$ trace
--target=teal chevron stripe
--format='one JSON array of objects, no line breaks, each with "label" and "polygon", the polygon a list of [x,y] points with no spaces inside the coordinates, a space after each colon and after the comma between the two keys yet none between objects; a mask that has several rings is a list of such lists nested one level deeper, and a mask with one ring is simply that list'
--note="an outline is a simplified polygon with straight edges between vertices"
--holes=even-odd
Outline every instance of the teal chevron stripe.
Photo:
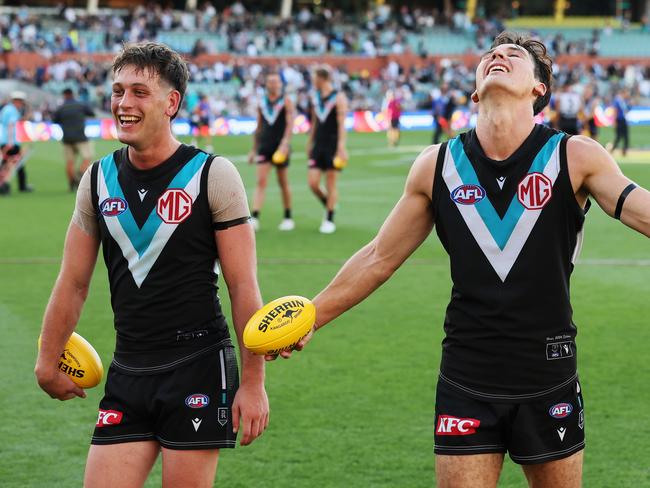
[{"label": "teal chevron stripe", "polygon": [[[139,228],[133,217],[130,208],[118,216],[119,223],[128,237],[141,259],[149,247],[162,221],[154,208],[149,215],[142,228]],[[184,188],[196,173],[202,166],[207,159],[208,155],[204,153],[198,153],[195,157],[186,163],[169,184],[167,188]],[[112,154],[103,158],[100,164],[107,186],[108,194],[112,197],[119,197],[126,201],[117,176],[117,168]]]},{"label": "teal chevron stripe", "polygon": [[[486,192],[486,197],[474,205],[479,214],[499,248],[503,250],[508,242],[516,225],[525,209],[515,194],[502,220],[490,201]],[[460,137],[456,137],[449,143],[449,149],[458,174],[465,185],[480,185],[477,175],[464,150]],[[562,138],[562,134],[556,134],[550,138],[538,153],[532,163],[528,173],[543,172],[551,157],[553,152]]]}]

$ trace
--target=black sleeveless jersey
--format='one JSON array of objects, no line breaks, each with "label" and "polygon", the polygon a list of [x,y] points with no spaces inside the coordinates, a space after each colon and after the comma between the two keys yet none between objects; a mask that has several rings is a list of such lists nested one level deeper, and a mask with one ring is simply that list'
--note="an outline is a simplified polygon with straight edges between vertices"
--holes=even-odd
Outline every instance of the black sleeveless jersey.
[{"label": "black sleeveless jersey", "polygon": [[262,116],[262,127],[259,136],[258,144],[261,153],[268,152],[272,153],[278,146],[284,135],[286,128],[286,119],[285,96],[281,95],[277,100],[272,101],[265,95],[259,108],[260,113]]},{"label": "black sleeveless jersey", "polygon": [[473,396],[501,400],[519,401],[542,396],[572,381],[576,374],[576,328],[572,320],[569,287],[569,279],[581,245],[585,212],[576,201],[568,174],[566,152],[567,135],[537,124],[524,143],[506,161],[495,161],[486,157],[473,130],[454,138],[441,146],[437,162],[433,192],[433,200],[437,233],[450,258],[453,287],[446,315],[440,378]]},{"label": "black sleeveless jersey", "polygon": [[336,101],[338,91],[334,90],[327,97],[322,98],[320,92],[316,91],[312,100],[312,105],[317,118],[317,123],[314,138],[314,146],[331,146],[336,147],[338,143],[338,123]]},{"label": "black sleeveless jersey", "polygon": [[104,259],[108,272],[115,328],[117,332],[116,347],[113,364],[124,372],[136,374],[148,374],[165,371],[229,342],[228,327],[217,296],[216,271],[217,251],[207,193],[207,179],[212,157],[193,147],[182,145],[167,161],[150,170],[137,170],[129,161],[126,147],[104,157],[93,165],[91,182],[92,196],[98,220]]}]

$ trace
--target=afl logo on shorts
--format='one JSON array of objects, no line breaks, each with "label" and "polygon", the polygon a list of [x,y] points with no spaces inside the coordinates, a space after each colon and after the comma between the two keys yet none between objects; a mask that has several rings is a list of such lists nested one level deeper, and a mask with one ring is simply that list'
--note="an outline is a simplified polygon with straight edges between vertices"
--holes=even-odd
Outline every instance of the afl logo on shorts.
[{"label": "afl logo on shorts", "polygon": [[458,204],[467,205],[474,205],[483,199],[486,194],[485,190],[479,185],[462,185],[453,190],[450,195],[452,200]]},{"label": "afl logo on shorts", "polygon": [[209,404],[210,400],[208,396],[203,394],[192,394],[185,399],[185,403],[187,407],[195,409],[202,408],[206,407]]},{"label": "afl logo on shorts", "polygon": [[178,224],[184,221],[191,215],[192,209],[192,198],[182,189],[168,189],[159,197],[156,208],[157,213],[164,222],[170,224]]},{"label": "afl logo on shorts", "polygon": [[572,405],[569,403],[560,403],[552,406],[549,410],[549,415],[554,418],[559,419],[565,418],[571,414],[573,409]]},{"label": "afl logo on shorts", "polygon": [[541,173],[530,173],[522,179],[518,186],[517,196],[520,203],[528,210],[538,210],[543,208],[549,201],[552,195],[552,181],[545,175]]},{"label": "afl logo on shorts", "polygon": [[101,214],[107,217],[113,217],[117,216],[121,214],[127,210],[128,206],[127,202],[123,199],[118,197],[112,197],[108,198],[101,202],[100,207]]}]

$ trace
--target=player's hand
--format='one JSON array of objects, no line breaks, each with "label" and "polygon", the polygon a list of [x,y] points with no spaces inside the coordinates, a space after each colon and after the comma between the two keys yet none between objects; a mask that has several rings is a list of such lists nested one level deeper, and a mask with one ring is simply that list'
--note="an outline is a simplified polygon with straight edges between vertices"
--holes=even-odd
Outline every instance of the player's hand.
[{"label": "player's hand", "polygon": [[233,424],[233,429],[235,433],[241,431],[240,445],[249,445],[264,432],[268,425],[269,421],[269,407],[268,398],[263,383],[259,382],[249,382],[243,381],[238,390],[235,396],[232,408]]},{"label": "player's hand", "polygon": [[336,156],[344,160],[344,161],[348,161],[348,154],[346,149],[344,148],[339,148],[338,150],[337,148]]},{"label": "player's hand", "polygon": [[63,401],[72,399],[76,397],[86,398],[86,394],[84,390],[75,384],[69,376],[62,372],[57,367],[52,370],[44,370],[37,365],[35,372],[36,377],[39,385],[51,398]]},{"label": "player's hand", "polygon": [[248,155],[248,164],[253,164],[255,160],[256,156],[256,151],[252,150],[251,150]]},{"label": "player's hand", "polygon": [[278,147],[278,151],[279,151],[283,154],[288,156],[289,154],[289,144],[285,142],[282,142]]},{"label": "player's hand", "polygon": [[312,338],[316,330],[316,326],[314,325],[307,335],[302,339],[290,350],[286,350],[274,355],[265,355],[265,360],[270,361],[276,360],[279,355],[284,359],[289,359],[294,351],[302,351],[306,345]]}]

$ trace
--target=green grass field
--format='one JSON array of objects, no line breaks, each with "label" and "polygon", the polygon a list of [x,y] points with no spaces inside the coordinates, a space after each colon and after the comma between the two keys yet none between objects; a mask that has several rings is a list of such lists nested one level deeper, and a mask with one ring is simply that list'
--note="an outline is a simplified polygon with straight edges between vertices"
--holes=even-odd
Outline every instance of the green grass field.
[{"label": "green grass field", "polygon": [[[434,399],[444,312],[450,293],[448,260],[437,240],[432,236],[384,287],[319,333],[306,350],[289,361],[277,361],[267,366],[267,388],[271,405],[271,423],[265,434],[250,447],[222,451],[217,484],[230,487],[434,487],[433,425]],[[86,454],[103,388],[88,389],[88,399],[56,402],[40,391],[33,376],[36,342],[44,309],[57,273],[64,235],[75,200],[66,188],[60,144],[36,143],[28,169],[36,192],[0,198],[0,362],[4,376],[0,398],[0,481],[1,487],[81,487]],[[650,487],[650,363],[647,352],[650,341],[650,240],[629,230],[594,206],[588,215],[583,260],[574,273],[572,287],[575,318],[578,328],[579,365],[586,401],[587,446],[584,478],[586,487]],[[411,161],[430,140],[430,133],[405,133],[400,148],[386,150],[384,134],[350,135],[351,163],[341,178],[337,234],[321,236],[317,231],[323,210],[307,190],[303,137],[294,141],[294,162],[290,170],[294,193],[297,230],[283,234],[275,229],[282,217],[278,188],[272,180],[258,235],[259,279],[265,301],[287,294],[312,296],[328,283],[345,259],[372,238],[401,192]],[[78,329],[98,349],[106,367],[110,363],[114,338],[105,267],[100,260]],[[216,151],[232,159],[240,169],[250,196],[254,187],[254,168],[245,164],[249,137],[215,138]],[[623,171],[639,183],[650,188],[650,156],[635,151],[622,162]],[[521,470],[507,459],[500,487],[526,486]],[[633,128],[632,142],[640,147],[650,145],[650,128]],[[157,464],[146,486],[160,486],[162,472]],[[115,143],[97,142],[96,155],[111,151]],[[226,290],[221,288],[225,309],[229,311]],[[603,143],[611,138],[611,131],[604,132]]]}]

